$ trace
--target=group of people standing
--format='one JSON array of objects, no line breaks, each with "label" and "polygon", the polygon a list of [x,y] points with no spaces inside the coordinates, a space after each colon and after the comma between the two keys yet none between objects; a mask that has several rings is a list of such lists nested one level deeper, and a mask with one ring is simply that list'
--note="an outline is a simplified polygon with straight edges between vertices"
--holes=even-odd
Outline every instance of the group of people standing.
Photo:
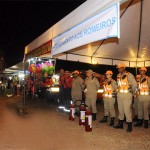
[{"label": "group of people standing", "polygon": [[[124,129],[123,123],[125,119],[127,124],[127,132],[132,132],[133,113],[131,107],[134,99],[134,114],[135,118],[133,119],[137,121],[134,126],[137,127],[142,126],[144,120],[144,128],[148,128],[148,124],[150,107],[150,78],[146,74],[147,70],[144,66],[139,69],[139,75],[135,78],[132,73],[126,71],[126,66],[123,64],[119,64],[117,67],[119,73],[116,80],[112,79],[113,73],[111,70],[107,70],[105,74],[106,78],[103,82],[103,87],[104,93],[103,91],[104,111],[104,117],[98,122],[102,123],[106,123],[110,117],[109,125],[117,129]],[[62,97],[62,102],[68,104],[71,100],[74,102],[78,100],[82,100],[83,92],[86,88],[85,99],[85,104],[92,109],[92,120],[95,122],[97,113],[96,103],[97,97],[97,92],[100,87],[100,83],[98,79],[96,74],[91,70],[86,71],[86,79],[84,80],[80,77],[80,73],[76,70],[73,72],[71,77],[69,71],[64,71],[62,68],[60,71],[60,94]],[[115,105],[117,99],[118,113],[118,123],[114,126],[114,120],[116,116]]]},{"label": "group of people standing", "polygon": [[11,78],[6,78],[5,76],[1,78],[0,81],[0,91],[1,95],[6,96],[10,95],[13,96],[15,95],[20,96],[21,94],[22,87],[20,86],[22,85],[20,80],[19,80],[18,76],[14,76]]},{"label": "group of people standing", "polygon": [[[75,102],[75,100],[81,100],[82,98],[82,92],[84,87],[84,83],[83,79],[79,76],[79,71],[75,70],[72,74],[72,77],[71,74],[68,70],[66,71],[63,70],[65,69],[61,69],[60,72],[59,86],[60,100],[63,105],[65,105],[69,107],[71,101]],[[73,90],[74,89],[76,90]]]}]

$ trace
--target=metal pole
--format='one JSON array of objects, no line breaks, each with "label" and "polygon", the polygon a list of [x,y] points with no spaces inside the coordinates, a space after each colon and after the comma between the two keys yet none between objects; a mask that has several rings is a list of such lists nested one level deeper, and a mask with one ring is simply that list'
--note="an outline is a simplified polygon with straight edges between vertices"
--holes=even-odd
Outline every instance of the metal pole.
[{"label": "metal pole", "polygon": [[23,61],[23,71],[24,75],[23,80],[23,97],[22,106],[22,110],[23,116],[26,112],[26,105],[25,92],[25,61]]},{"label": "metal pole", "polygon": [[[35,94],[36,84],[36,71],[34,74],[34,81],[33,85],[34,89],[33,98],[35,98]],[[35,59],[35,69],[36,67],[37,61],[37,57],[33,58]]]},{"label": "metal pole", "polygon": [[23,63],[23,70],[24,74],[23,87],[23,101],[22,105],[23,109],[23,113],[25,113],[25,108],[26,104],[25,99],[25,60]]},{"label": "metal pole", "polygon": [[143,0],[141,0],[140,13],[140,17],[139,28],[139,32],[138,45],[137,53],[136,64],[136,76],[137,74],[137,67],[139,66],[137,66],[139,55],[140,48],[141,40],[142,24],[142,20],[143,8]]},{"label": "metal pole", "polygon": [[55,74],[55,70],[56,64],[56,59],[54,59],[54,71],[53,76]]},{"label": "metal pole", "polygon": [[137,59],[136,62],[136,69],[135,67],[136,71],[136,76],[137,74]]}]

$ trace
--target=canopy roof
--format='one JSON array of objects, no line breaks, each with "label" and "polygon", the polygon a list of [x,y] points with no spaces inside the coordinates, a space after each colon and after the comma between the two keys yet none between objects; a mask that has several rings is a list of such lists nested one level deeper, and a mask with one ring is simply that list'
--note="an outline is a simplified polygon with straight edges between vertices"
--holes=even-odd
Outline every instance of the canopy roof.
[{"label": "canopy roof", "polygon": [[17,63],[17,64],[12,66],[8,68],[3,71],[3,74],[16,74],[20,72],[23,72],[23,62],[19,62],[21,63]]},{"label": "canopy roof", "polygon": [[[88,44],[68,51],[66,53],[62,53],[58,55],[54,56],[55,57],[59,59],[69,60],[74,61],[78,61],[96,64],[102,64],[115,65],[119,63],[123,63],[127,66],[134,67],[139,66],[150,66],[150,32],[149,28],[150,22],[150,17],[148,17],[148,15],[150,11],[150,0],[129,0],[127,1],[121,5],[120,18],[120,39],[114,38],[107,39]],[[35,45],[40,38],[44,37],[44,33],[42,36],[38,38],[29,45],[29,47]],[[87,2],[92,4],[93,1],[89,0],[82,5],[81,6],[82,7],[86,5],[89,9],[90,11],[90,6],[87,6]],[[80,7],[75,11],[71,14],[77,13],[79,14]],[[93,15],[99,10],[106,8],[106,7],[102,7],[92,14]],[[58,26],[59,23],[54,26],[54,27]],[[103,3],[101,4],[104,6],[107,4],[103,5]],[[55,37],[53,35],[51,38]],[[109,1],[111,0],[107,0],[107,2]],[[68,24],[71,22],[67,22]],[[51,28],[49,31],[52,30]]]}]

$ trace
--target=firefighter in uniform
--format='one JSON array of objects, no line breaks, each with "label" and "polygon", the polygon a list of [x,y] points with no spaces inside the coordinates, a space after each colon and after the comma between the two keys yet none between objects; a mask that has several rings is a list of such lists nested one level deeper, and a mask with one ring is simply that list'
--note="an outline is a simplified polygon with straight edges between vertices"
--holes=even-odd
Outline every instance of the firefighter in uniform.
[{"label": "firefighter in uniform", "polygon": [[65,105],[66,107],[70,107],[70,104],[72,100],[71,95],[72,80],[72,78],[70,72],[71,71],[66,70],[65,72],[64,85],[64,93]]},{"label": "firefighter in uniform", "polygon": [[106,78],[107,78],[104,83],[103,86],[104,91],[103,95],[104,107],[104,115],[103,119],[98,122],[102,123],[107,122],[107,118],[108,118],[110,112],[110,116],[111,120],[109,124],[111,126],[115,125],[114,124],[115,112],[114,103],[115,105],[115,98],[117,86],[117,82],[116,81],[112,79],[113,72],[110,70],[109,70],[104,74],[106,74]]},{"label": "firefighter in uniform", "polygon": [[64,85],[65,73],[64,69],[60,69],[60,73],[59,82],[59,99],[61,104],[64,104],[65,102],[64,96],[65,98],[64,93]]},{"label": "firefighter in uniform", "polygon": [[138,89],[136,93],[138,102],[138,120],[136,124],[135,125],[136,127],[141,126],[142,126],[143,122],[143,118],[144,120],[144,128],[148,128],[149,112],[148,108],[149,110],[150,99],[150,78],[144,74],[148,71],[147,70],[145,67],[142,67],[139,69],[141,77],[140,83],[138,87]]},{"label": "firefighter in uniform", "polygon": [[127,132],[131,132],[132,130],[132,116],[131,109],[132,99],[133,95],[132,95],[135,91],[137,87],[137,84],[135,79],[133,75],[125,70],[126,66],[124,64],[120,64],[117,66],[119,73],[117,76],[118,89],[117,90],[117,100],[119,113],[118,120],[118,124],[113,127],[119,129],[117,128],[123,129],[123,124],[124,116],[125,114],[127,124],[128,124]]},{"label": "firefighter in uniform", "polygon": [[100,84],[97,78],[93,76],[93,72],[94,73],[92,70],[88,70],[86,73],[87,78],[85,80],[85,86],[87,89],[85,102],[87,106],[92,108],[92,120],[95,121],[96,119],[97,109],[96,107],[97,93],[98,88],[99,90]]},{"label": "firefighter in uniform", "polygon": [[[137,96],[134,96],[134,102],[133,106],[134,112],[134,117],[133,121],[137,121],[138,117],[137,119],[138,112],[137,107]],[[136,78],[137,86],[138,87],[140,82],[141,76],[139,73],[137,76],[136,74]]]},{"label": "firefighter in uniform", "polygon": [[74,103],[78,100],[82,100],[82,92],[84,88],[84,83],[83,79],[79,76],[79,71],[75,70],[72,74],[73,76],[72,85],[71,94],[73,103]]}]

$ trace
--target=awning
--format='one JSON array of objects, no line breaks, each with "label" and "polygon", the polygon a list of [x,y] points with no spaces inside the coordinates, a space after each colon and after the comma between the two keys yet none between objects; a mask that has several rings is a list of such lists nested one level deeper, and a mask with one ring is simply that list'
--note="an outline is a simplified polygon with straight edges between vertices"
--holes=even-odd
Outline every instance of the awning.
[{"label": "awning", "polygon": [[[149,39],[150,32],[149,27],[150,21],[150,17],[148,17],[150,10],[149,8],[150,4],[150,0],[129,0],[127,1],[122,1],[120,13],[120,27],[121,31],[120,35],[120,39],[115,38],[111,38],[95,42],[73,49],[69,50],[66,52],[55,56],[56,58],[65,60],[85,62],[88,63],[98,64],[115,65],[119,63],[123,63],[131,67],[150,66],[150,37]],[[108,8],[112,4],[113,0],[88,0],[71,13],[61,20],[48,30],[32,42],[27,46],[28,50],[31,51],[42,44],[64,32],[71,28],[85,19],[104,9]]]}]

